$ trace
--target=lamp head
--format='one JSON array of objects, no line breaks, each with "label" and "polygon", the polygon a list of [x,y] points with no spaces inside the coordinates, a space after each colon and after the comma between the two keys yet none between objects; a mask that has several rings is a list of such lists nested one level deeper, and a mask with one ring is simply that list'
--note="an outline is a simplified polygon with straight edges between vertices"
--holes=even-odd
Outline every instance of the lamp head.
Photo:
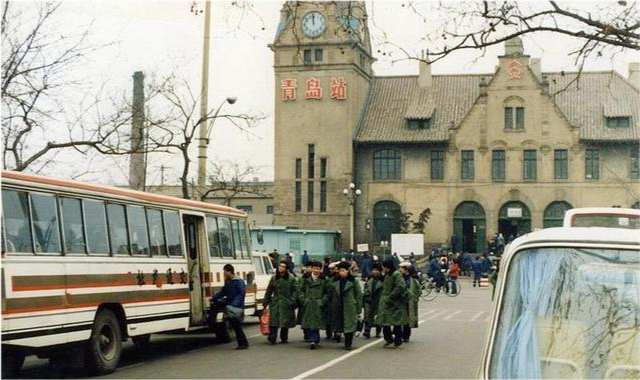
[{"label": "lamp head", "polygon": [[362,194],[361,190],[359,189],[358,188],[355,192],[356,195],[359,196]]},{"label": "lamp head", "polygon": [[355,188],[355,184],[354,183],[350,183],[349,186],[350,189],[354,189]]},{"label": "lamp head", "polygon": [[345,195],[348,195],[349,194],[349,190],[347,189],[343,189],[342,193]]},{"label": "lamp head", "polygon": [[229,97],[225,100],[230,104],[234,104],[237,100],[237,97]]}]

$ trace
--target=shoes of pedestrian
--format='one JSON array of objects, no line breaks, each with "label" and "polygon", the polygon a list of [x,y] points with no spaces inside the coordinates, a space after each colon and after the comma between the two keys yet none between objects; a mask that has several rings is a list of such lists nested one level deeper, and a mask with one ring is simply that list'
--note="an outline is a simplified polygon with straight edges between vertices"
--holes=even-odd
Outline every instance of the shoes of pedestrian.
[{"label": "shoes of pedestrian", "polygon": [[244,350],[250,348],[247,346],[238,346],[234,349],[239,350]]},{"label": "shoes of pedestrian", "polygon": [[370,333],[366,332],[362,334],[364,338],[370,339],[369,338],[371,337]]},{"label": "shoes of pedestrian", "polygon": [[385,342],[384,346],[382,347],[387,348],[394,348],[392,347],[393,343],[394,342]]},{"label": "shoes of pedestrian", "polygon": [[274,339],[268,338],[268,342],[272,345],[275,345],[276,344],[276,340]]},{"label": "shoes of pedestrian", "polygon": [[310,349],[313,350],[315,350],[317,346],[318,345],[314,342],[313,341],[310,345]]},{"label": "shoes of pedestrian", "polygon": [[288,340],[281,340],[281,343],[284,344],[288,344]]}]

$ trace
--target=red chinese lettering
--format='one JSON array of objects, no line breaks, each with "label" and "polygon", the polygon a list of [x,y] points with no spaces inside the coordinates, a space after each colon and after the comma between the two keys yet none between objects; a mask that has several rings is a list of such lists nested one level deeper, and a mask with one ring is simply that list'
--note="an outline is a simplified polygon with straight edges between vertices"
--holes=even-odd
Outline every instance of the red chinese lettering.
[{"label": "red chinese lettering", "polygon": [[285,79],[281,81],[281,89],[282,99],[283,101],[294,100],[296,99],[297,91],[297,80],[295,79]]},{"label": "red chinese lettering", "polygon": [[322,97],[322,89],[320,85],[320,81],[312,77],[313,78],[309,78],[306,82],[306,90],[305,95],[306,99],[321,99]]},{"label": "red chinese lettering", "polygon": [[340,77],[336,78],[330,78],[330,95],[331,99],[344,100],[347,98],[346,90],[347,90],[346,86],[346,82],[344,78]]}]

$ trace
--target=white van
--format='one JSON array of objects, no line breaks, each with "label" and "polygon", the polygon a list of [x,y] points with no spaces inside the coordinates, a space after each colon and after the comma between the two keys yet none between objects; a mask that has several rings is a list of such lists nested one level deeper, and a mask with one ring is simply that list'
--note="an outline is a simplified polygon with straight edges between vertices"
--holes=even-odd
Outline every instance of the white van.
[{"label": "white van", "polygon": [[262,313],[263,307],[263,302],[267,287],[271,278],[275,272],[270,258],[266,252],[252,251],[252,260],[255,270],[255,282],[257,287],[256,294],[256,307],[255,315],[258,316]]}]

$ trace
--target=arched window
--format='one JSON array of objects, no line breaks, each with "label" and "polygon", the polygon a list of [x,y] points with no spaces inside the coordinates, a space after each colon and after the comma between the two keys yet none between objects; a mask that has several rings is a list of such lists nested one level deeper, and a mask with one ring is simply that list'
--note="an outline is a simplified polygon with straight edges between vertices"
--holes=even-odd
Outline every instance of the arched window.
[{"label": "arched window", "polygon": [[378,180],[401,179],[401,156],[400,152],[394,149],[382,149],[374,152],[373,162],[374,170],[374,179]]},{"label": "arched window", "polygon": [[391,201],[380,201],[375,204],[373,213],[374,217],[374,223],[375,233],[378,241],[387,240],[385,241],[390,241],[391,234],[400,232],[401,206],[395,202]]},{"label": "arched window", "polygon": [[564,216],[567,211],[573,208],[573,206],[567,202],[563,201],[556,201],[549,204],[544,211],[543,228],[557,227],[561,227],[563,224]]},{"label": "arched window", "polygon": [[507,130],[524,130],[525,122],[525,107],[523,99],[518,97],[510,97],[505,100],[504,105],[504,118],[505,122],[504,127]]}]

